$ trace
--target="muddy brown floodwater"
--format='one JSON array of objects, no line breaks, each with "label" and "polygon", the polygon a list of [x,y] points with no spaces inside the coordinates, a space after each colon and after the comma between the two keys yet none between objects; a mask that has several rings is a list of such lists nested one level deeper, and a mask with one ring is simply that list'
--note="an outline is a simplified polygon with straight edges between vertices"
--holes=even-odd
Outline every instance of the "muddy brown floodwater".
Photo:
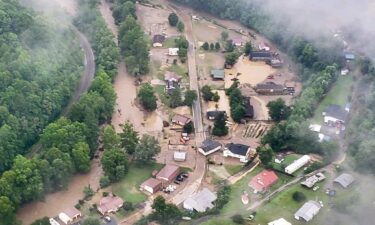
[{"label": "muddy brown floodwater", "polygon": [[[114,112],[112,118],[112,124],[117,132],[121,132],[121,124],[123,124],[127,121],[130,121],[138,132],[142,134],[150,134],[155,135],[159,134],[162,130],[163,124],[163,120],[162,113],[158,110],[154,111],[156,112],[147,113],[139,109],[136,104],[137,89],[135,85],[135,78],[127,73],[125,64],[122,60],[118,67],[118,74],[115,79],[114,86],[115,91],[117,95],[117,100]],[[117,36],[117,27],[112,16],[109,5],[106,1],[102,0],[99,8],[102,15],[107,25],[111,30],[116,38]]]}]

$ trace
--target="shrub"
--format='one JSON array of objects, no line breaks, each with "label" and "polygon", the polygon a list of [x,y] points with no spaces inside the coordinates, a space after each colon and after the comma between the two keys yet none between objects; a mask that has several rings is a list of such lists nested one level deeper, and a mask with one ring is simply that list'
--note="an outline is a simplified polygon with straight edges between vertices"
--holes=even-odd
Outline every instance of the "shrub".
[{"label": "shrub", "polygon": [[107,197],[109,194],[108,192],[103,192],[102,195],[103,197]]},{"label": "shrub", "polygon": [[125,211],[130,211],[134,210],[134,206],[133,206],[132,202],[130,202],[126,201],[125,203],[124,201],[123,208]]},{"label": "shrub", "polygon": [[105,187],[109,186],[110,182],[109,178],[106,176],[102,177],[101,176],[99,183],[100,181],[100,186],[101,188],[105,188]]},{"label": "shrub", "polygon": [[234,223],[239,224],[244,224],[245,221],[242,215],[238,214],[235,215],[234,214],[231,218]]},{"label": "shrub", "polygon": [[292,197],[294,201],[298,202],[302,202],[306,200],[306,198],[305,194],[299,191],[297,191],[293,193]]}]

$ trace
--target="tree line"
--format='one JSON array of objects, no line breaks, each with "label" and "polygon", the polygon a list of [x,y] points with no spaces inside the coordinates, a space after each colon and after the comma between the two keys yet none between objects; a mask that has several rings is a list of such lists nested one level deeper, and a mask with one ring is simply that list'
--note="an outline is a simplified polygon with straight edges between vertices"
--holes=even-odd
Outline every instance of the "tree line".
[{"label": "tree line", "polygon": [[135,9],[135,1],[129,0],[115,0],[113,8],[113,15],[117,24],[119,24],[118,40],[121,53],[125,60],[128,72],[134,75],[138,75],[147,74],[149,71],[149,64],[150,60],[149,53],[149,43],[142,29],[141,25],[137,22],[136,18]]},{"label": "tree line", "polygon": [[[81,97],[79,102],[73,105],[67,119],[63,117],[48,125],[40,136],[40,142],[42,146],[41,152],[29,158],[20,155],[16,156],[10,169],[3,173],[0,179],[0,225],[19,224],[15,217],[15,211],[24,203],[40,199],[47,193],[64,188],[73,174],[77,172],[87,172],[90,168],[90,160],[97,146],[97,138],[99,134],[99,126],[111,117],[116,97],[111,82],[112,75],[116,74],[116,68],[110,65],[117,65],[118,55],[111,33],[100,18],[95,1],[81,1],[79,17],[75,20],[79,28],[85,32],[93,46],[98,70],[95,78],[88,92]],[[1,135],[12,137],[4,131],[11,131],[12,127],[5,123]],[[53,42],[66,40],[71,50],[71,42],[73,35],[67,35],[62,40],[58,39]],[[90,15],[95,15],[95,19],[84,24],[80,23]],[[82,61],[82,54],[71,60],[72,65]],[[65,68],[73,69],[66,63],[61,59],[60,64]],[[17,6],[17,14],[22,15],[24,8]],[[53,90],[58,91],[59,83],[52,86]],[[59,74],[60,81],[64,74]],[[19,17],[14,21],[22,21]],[[36,99],[36,94],[30,95]],[[73,83],[78,83],[76,78]],[[15,0],[10,4],[16,4]],[[81,50],[77,45],[77,51]],[[41,52],[35,58],[40,57]],[[87,11],[92,10],[92,14]],[[44,82],[49,81],[45,78]],[[21,90],[20,94],[24,94]]]},{"label": "tree line", "polygon": [[51,20],[47,21],[44,17],[35,15],[32,11],[20,5],[18,1],[0,1],[1,15],[0,47],[1,51],[0,62],[0,174],[10,168],[16,155],[27,153],[32,145],[37,141],[39,135],[48,123],[55,119],[68,103],[75,89],[82,70],[82,55],[77,38],[71,30],[60,27],[57,21]]}]

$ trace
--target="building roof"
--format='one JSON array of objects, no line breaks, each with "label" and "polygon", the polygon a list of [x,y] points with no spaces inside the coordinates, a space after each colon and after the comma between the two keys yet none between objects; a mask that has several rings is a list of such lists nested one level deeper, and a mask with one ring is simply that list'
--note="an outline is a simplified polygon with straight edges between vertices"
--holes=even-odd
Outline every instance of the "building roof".
[{"label": "building roof", "polygon": [[112,211],[117,209],[118,207],[122,205],[124,201],[120,197],[116,196],[108,196],[103,198],[102,198],[99,203],[98,207],[99,211],[103,214],[107,213],[108,211]]},{"label": "building roof", "polygon": [[260,50],[262,51],[252,51],[250,54],[250,58],[254,57],[267,58],[272,58],[272,54],[268,51]]},{"label": "building roof", "polygon": [[63,211],[61,212],[63,213],[69,217],[72,218],[76,217],[77,215],[81,215],[81,212],[77,209],[75,207],[71,207],[71,208],[66,209]]},{"label": "building roof", "polygon": [[273,82],[264,82],[266,83],[261,83],[256,85],[256,89],[261,89],[276,90],[284,90],[284,86],[279,84],[277,84]]},{"label": "building roof", "polygon": [[168,71],[166,71],[164,77],[166,78],[163,80],[167,81],[171,81],[171,80],[175,81],[179,81],[183,78],[181,76],[174,72]]},{"label": "building roof", "polygon": [[225,75],[225,73],[223,69],[215,69],[211,70],[211,76],[215,79],[224,79]]},{"label": "building roof", "polygon": [[205,188],[185,200],[184,203],[184,204],[188,205],[198,212],[204,212],[208,209],[210,209],[214,207],[214,205],[212,204],[217,198],[216,194],[210,191],[206,188]]},{"label": "building roof", "polygon": [[172,121],[178,122],[178,123],[182,124],[186,124],[192,121],[191,120],[190,118],[180,114],[176,114],[172,119]]},{"label": "building roof", "polygon": [[285,168],[285,172],[289,174],[291,174],[295,172],[295,171],[299,169],[303,166],[307,164],[311,159],[312,158],[308,155],[303,155],[303,156],[296,160]]},{"label": "building roof", "polygon": [[234,154],[245,156],[246,156],[248,151],[250,147],[250,146],[245,145],[241,144],[238,144],[230,143],[226,145],[226,147],[228,150]]},{"label": "building roof", "polygon": [[158,35],[154,35],[153,38],[153,43],[163,43],[165,40],[165,36],[164,35],[156,34]]},{"label": "building roof", "polygon": [[222,146],[221,145],[219,142],[211,140],[212,139],[207,139],[203,141],[201,146],[200,147],[204,152],[208,152],[215,149]]},{"label": "building roof", "polygon": [[338,105],[332,104],[326,107],[324,111],[326,117],[327,116],[332,117],[340,120],[345,121],[347,117],[348,113],[345,109]]},{"label": "building roof", "polygon": [[301,184],[309,188],[313,187],[315,184],[325,179],[326,178],[323,173],[318,173],[314,175],[307,178],[305,181],[301,182]]},{"label": "building roof", "polygon": [[319,211],[321,207],[319,203],[311,200],[307,202],[295,213],[295,217],[298,218],[302,218],[306,221],[310,221]]},{"label": "building roof", "polygon": [[256,190],[260,191],[268,188],[274,184],[278,179],[278,177],[274,171],[268,170],[264,170],[258,174],[251,179],[249,183],[249,186]]},{"label": "building roof", "polygon": [[250,98],[246,98],[244,101],[245,110],[245,114],[244,117],[247,118],[253,118],[254,116],[254,109],[250,102]]},{"label": "building roof", "polygon": [[231,39],[233,44],[236,45],[242,45],[244,41],[242,38],[243,37],[235,37]]},{"label": "building roof", "polygon": [[168,48],[168,54],[171,55],[178,55],[179,48]]},{"label": "building roof", "polygon": [[355,59],[355,55],[354,54],[350,52],[346,52],[345,54],[344,52],[345,59],[350,60],[354,60]]},{"label": "building roof", "polygon": [[342,187],[346,188],[354,182],[354,177],[352,175],[345,173],[342,174],[335,179],[334,182],[339,183]]},{"label": "building roof", "polygon": [[208,111],[207,110],[206,115],[208,118],[212,117],[216,119],[216,117],[220,115],[221,114],[227,115],[226,114],[226,112],[224,111],[215,110],[213,111]]},{"label": "building roof", "polygon": [[318,124],[310,124],[309,127],[310,130],[316,132],[318,132],[318,134],[321,130],[322,126]]},{"label": "building roof", "polygon": [[174,154],[174,159],[176,159],[185,160],[186,158],[186,152],[175,151]]},{"label": "building roof", "polygon": [[293,225],[287,221],[283,218],[279,218],[281,219],[278,219],[268,223],[268,225]]},{"label": "building roof", "polygon": [[150,187],[154,189],[161,185],[162,184],[161,181],[158,180],[154,178],[149,178],[149,179],[142,183],[141,185],[142,187],[146,186]]},{"label": "building roof", "polygon": [[178,166],[170,164],[167,164],[157,173],[156,177],[159,178],[157,177],[165,178],[170,181],[175,178],[175,177],[180,170],[180,168]]}]

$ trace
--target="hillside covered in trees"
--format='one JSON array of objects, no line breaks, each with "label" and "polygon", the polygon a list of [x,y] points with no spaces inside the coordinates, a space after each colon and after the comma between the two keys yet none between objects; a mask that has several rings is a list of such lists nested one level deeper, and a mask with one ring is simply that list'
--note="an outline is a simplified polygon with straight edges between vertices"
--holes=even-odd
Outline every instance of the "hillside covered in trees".
[{"label": "hillside covered in trees", "polygon": [[1,19],[0,40],[1,53],[0,58],[0,173],[10,168],[14,159],[17,154],[25,154],[36,141],[39,135],[47,124],[57,117],[69,101],[72,94],[75,89],[82,71],[83,55],[77,39],[74,33],[65,27],[59,26],[57,21],[49,21],[20,5],[18,1],[5,0],[0,2]]},{"label": "hillside covered in trees", "polygon": [[[0,36],[2,52],[1,81],[1,90],[0,97],[1,103],[0,116],[1,128],[0,132],[2,143],[0,144],[2,172],[0,179],[0,225],[10,225],[19,224],[15,216],[16,210],[23,204],[30,201],[42,199],[46,193],[59,190],[65,187],[74,173],[84,173],[90,169],[90,160],[96,150],[100,124],[104,123],[111,117],[116,98],[111,82],[113,77],[116,73],[119,54],[111,33],[100,16],[93,1],[81,1],[81,13],[86,9],[86,13],[80,14],[76,22],[88,19],[84,15],[94,15],[93,19],[83,25],[78,23],[78,27],[87,35],[93,47],[96,60],[97,73],[88,92],[82,95],[79,102],[74,103],[67,117],[57,118],[63,106],[67,104],[82,72],[82,52],[74,34],[69,27],[64,27],[57,23],[53,24],[47,23],[45,18],[21,6],[18,1],[10,0],[0,1],[0,9],[7,9],[4,15],[7,19],[2,21]],[[23,156],[29,146],[36,141],[39,135],[42,150],[36,154],[32,158]]]}]

